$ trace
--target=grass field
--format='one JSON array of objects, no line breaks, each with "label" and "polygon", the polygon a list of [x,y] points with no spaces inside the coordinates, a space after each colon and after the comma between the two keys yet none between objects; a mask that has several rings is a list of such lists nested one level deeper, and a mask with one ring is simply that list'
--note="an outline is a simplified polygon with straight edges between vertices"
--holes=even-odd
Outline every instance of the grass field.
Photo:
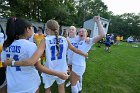
[{"label": "grass field", "polygon": [[[108,53],[104,51],[104,46],[103,46],[100,48],[94,46],[92,50],[89,53],[89,57],[87,61],[87,66],[86,71],[83,77],[83,88],[82,93],[140,93],[140,44],[136,44],[139,46],[138,48],[132,47],[133,44],[124,43],[124,42],[117,46],[118,45],[115,45],[111,46],[111,53]],[[54,84],[54,85],[52,88],[52,93],[58,93],[56,84]],[[66,88],[66,93],[70,93],[70,88]],[[41,89],[40,93],[45,93],[41,85]]]}]

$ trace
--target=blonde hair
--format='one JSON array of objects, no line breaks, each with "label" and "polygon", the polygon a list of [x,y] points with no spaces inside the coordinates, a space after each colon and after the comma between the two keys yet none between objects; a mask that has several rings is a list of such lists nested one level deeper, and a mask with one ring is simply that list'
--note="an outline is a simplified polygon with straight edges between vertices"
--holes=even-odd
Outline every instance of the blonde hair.
[{"label": "blonde hair", "polygon": [[87,33],[87,30],[84,28],[79,29]]},{"label": "blonde hair", "polygon": [[76,32],[76,27],[74,26],[70,26],[69,29],[71,28],[75,28],[74,29]]},{"label": "blonde hair", "polygon": [[48,19],[47,23],[46,23],[48,28],[55,33],[56,39],[56,46],[57,52],[57,56],[59,56],[60,48],[59,39],[58,41],[59,31],[59,25],[57,21],[55,20],[51,20],[53,19],[49,20]]},{"label": "blonde hair", "polygon": [[88,34],[87,29],[83,28],[81,28],[78,32],[78,34],[80,30],[81,31],[82,30],[85,34],[86,32],[86,37]]}]

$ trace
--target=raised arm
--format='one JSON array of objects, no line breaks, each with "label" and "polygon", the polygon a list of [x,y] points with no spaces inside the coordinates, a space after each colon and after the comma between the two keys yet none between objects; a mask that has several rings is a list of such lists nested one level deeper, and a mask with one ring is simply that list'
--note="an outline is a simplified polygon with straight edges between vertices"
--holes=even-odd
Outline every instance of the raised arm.
[{"label": "raised arm", "polygon": [[31,58],[21,61],[16,61],[15,63],[12,59],[8,59],[4,61],[3,65],[5,66],[10,65],[14,65],[12,64],[13,62],[15,66],[33,66],[37,61],[38,63],[39,59],[42,55],[45,49],[45,39],[43,39],[40,44],[38,48],[32,56]]},{"label": "raised arm", "polygon": [[93,43],[95,43],[99,41],[100,40],[105,37],[105,34],[104,29],[101,23],[100,17],[98,16],[94,16],[93,20],[97,23],[98,31],[98,35],[94,37]]},{"label": "raised arm", "polygon": [[74,52],[83,56],[88,57],[88,53],[85,53],[78,49],[73,46],[67,38],[68,46],[68,48]]}]

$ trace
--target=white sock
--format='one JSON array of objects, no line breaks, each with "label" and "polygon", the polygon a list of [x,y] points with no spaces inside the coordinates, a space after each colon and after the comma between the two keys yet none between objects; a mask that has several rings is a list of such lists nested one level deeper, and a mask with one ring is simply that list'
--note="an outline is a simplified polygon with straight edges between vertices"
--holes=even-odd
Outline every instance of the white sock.
[{"label": "white sock", "polygon": [[69,87],[71,85],[70,80],[66,85],[66,87]]},{"label": "white sock", "polygon": [[81,91],[81,86],[79,81],[77,81],[77,85],[76,83],[78,90],[79,91]]},{"label": "white sock", "polygon": [[74,93],[78,93],[78,89],[77,84],[75,86],[71,86],[71,92]]},{"label": "white sock", "polygon": [[82,89],[82,77],[80,77],[79,84],[80,85],[79,90],[80,92]]}]

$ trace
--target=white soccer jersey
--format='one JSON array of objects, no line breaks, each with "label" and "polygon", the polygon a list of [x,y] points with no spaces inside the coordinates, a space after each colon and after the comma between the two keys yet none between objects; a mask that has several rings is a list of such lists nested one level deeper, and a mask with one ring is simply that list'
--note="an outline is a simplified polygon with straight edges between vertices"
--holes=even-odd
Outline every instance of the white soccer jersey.
[{"label": "white soccer jersey", "polygon": [[30,42],[34,42],[34,37],[35,33],[28,39]]},{"label": "white soccer jersey", "polygon": [[[78,48],[78,44],[79,38],[78,36],[74,38],[68,38],[68,39],[72,45],[76,48]],[[68,63],[69,64],[71,65],[72,63],[72,59],[74,52],[69,49],[68,49],[67,53]]]},{"label": "white soccer jersey", "polygon": [[61,36],[57,37],[59,38],[60,51],[58,56],[57,56],[56,41],[56,36],[48,36],[50,37],[45,37],[46,45],[46,64],[45,62],[46,67],[49,67],[47,68],[52,69],[56,71],[67,72],[68,67],[67,66],[66,59],[66,55],[68,47],[68,44],[66,38]]},{"label": "white soccer jersey", "polygon": [[[38,72],[34,66],[8,66],[7,68],[6,75],[7,79],[7,83],[8,93],[35,93],[36,91],[39,87],[41,80],[40,82],[40,78]],[[26,60],[26,59],[31,57],[37,48],[37,46],[33,43],[29,41],[24,39],[19,39],[21,40],[16,40],[8,47],[7,47],[5,51],[2,51],[2,61],[3,61],[8,58],[11,58],[15,60],[16,61]]]},{"label": "white soccer jersey", "polygon": [[[84,40],[78,42],[78,49],[82,51],[82,52],[86,52],[85,53],[89,51],[93,44],[93,37],[92,39],[91,37],[89,42],[87,42]],[[86,66],[85,61],[85,57],[78,54],[74,53],[72,59],[72,64],[75,65],[82,66]]]},{"label": "white soccer jersey", "polygon": [[3,44],[4,42],[4,34],[2,33],[0,33],[0,44]]}]

